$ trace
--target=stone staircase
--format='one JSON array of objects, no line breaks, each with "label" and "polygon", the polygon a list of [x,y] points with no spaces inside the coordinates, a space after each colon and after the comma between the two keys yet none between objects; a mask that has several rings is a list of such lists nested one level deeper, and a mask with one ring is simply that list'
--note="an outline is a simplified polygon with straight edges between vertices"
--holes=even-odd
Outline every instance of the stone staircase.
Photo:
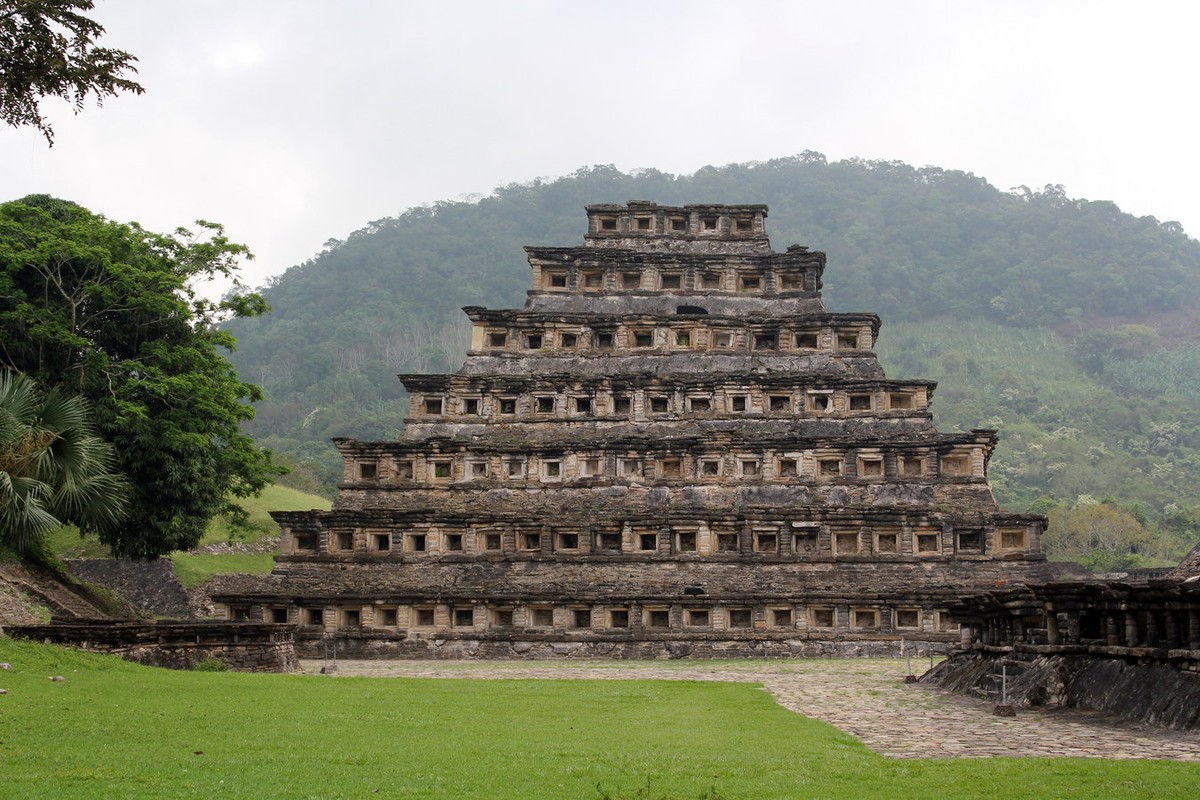
[{"label": "stone staircase", "polygon": [[49,570],[22,562],[7,562],[0,565],[0,583],[4,590],[5,603],[0,608],[0,626],[11,624],[24,624],[42,619],[44,613],[43,608],[49,609],[52,619],[70,620],[112,619],[111,609],[106,609],[103,603],[88,598],[85,588],[71,586]]}]

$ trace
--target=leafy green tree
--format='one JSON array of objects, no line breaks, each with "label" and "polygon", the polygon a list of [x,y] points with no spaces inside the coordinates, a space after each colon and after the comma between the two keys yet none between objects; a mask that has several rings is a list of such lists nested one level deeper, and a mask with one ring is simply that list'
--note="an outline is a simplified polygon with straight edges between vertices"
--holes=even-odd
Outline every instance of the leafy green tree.
[{"label": "leafy green tree", "polygon": [[1103,373],[1107,365],[1114,360],[1142,359],[1161,349],[1163,343],[1160,334],[1155,329],[1143,324],[1124,324],[1112,329],[1095,330],[1078,337],[1073,344],[1073,352],[1080,365],[1091,374]]},{"label": "leafy green tree", "polygon": [[210,517],[220,513],[240,515],[234,498],[249,496],[265,487],[282,470],[239,427],[255,413],[249,404],[262,396],[257,386],[241,381],[221,351],[233,350],[234,337],[215,326],[221,318],[262,314],[266,305],[256,293],[233,293],[218,304],[196,295],[192,282],[220,275],[234,279],[239,259],[249,255],[245,247],[227,240],[221,226],[200,221],[201,236],[181,228],[169,237],[107,220],[75,204],[43,196],[32,196],[0,206],[0,365],[27,374],[43,384],[83,395],[93,406],[97,431],[115,449],[118,470],[129,479],[132,494],[129,519],[120,529],[103,532],[100,539],[119,557],[152,558],[197,544]]},{"label": "leafy green tree", "polygon": [[94,95],[99,106],[107,96],[116,96],[121,90],[142,94],[143,87],[124,75],[137,72],[133,64],[138,59],[124,51],[97,46],[96,41],[104,31],[104,27],[80,13],[94,9],[93,0],[0,0],[0,118],[12,127],[33,126],[53,145],[53,129],[41,112],[40,101],[47,96],[59,97],[71,102],[78,114],[89,95]]},{"label": "leafy green tree", "polygon": [[84,401],[55,388],[44,395],[33,381],[26,376],[0,370],[0,544],[19,553],[32,553],[47,532],[68,523],[76,524],[82,533],[106,534],[114,530],[125,517],[128,488],[120,476],[112,472],[113,456],[111,448],[93,434]]},{"label": "leafy green tree", "polygon": [[1080,502],[1070,509],[1060,507],[1051,510],[1044,545],[1052,558],[1076,560],[1093,570],[1105,571],[1129,568],[1141,565],[1152,541],[1152,535],[1131,511],[1108,502]]}]

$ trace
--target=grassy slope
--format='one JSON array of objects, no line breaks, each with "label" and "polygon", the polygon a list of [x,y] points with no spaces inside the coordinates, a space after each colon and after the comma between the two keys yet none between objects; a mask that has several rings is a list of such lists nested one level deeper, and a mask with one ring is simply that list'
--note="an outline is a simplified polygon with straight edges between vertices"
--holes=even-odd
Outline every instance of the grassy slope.
[{"label": "grassy slope", "polygon": [[274,554],[245,554],[233,553],[211,554],[205,553],[195,554],[177,552],[170,555],[176,575],[185,589],[191,589],[201,586],[216,574],[237,573],[268,574],[274,567],[275,563]]},{"label": "grassy slope", "polygon": [[[328,499],[279,485],[269,487],[259,496],[242,501],[250,515],[249,526],[246,530],[231,525],[228,519],[220,516],[211,522],[201,544],[211,544],[221,542],[256,542],[265,536],[277,536],[278,528],[269,515],[269,511],[290,510],[329,509],[331,504]],[[170,556],[181,583],[188,589],[200,586],[217,573],[269,573],[274,566],[274,558],[272,553],[198,553],[175,552]]]},{"label": "grassy slope", "polygon": [[208,544],[225,541],[255,542],[264,536],[278,536],[278,527],[269,516],[270,511],[319,509],[328,510],[331,506],[329,499],[280,485],[271,485],[260,496],[243,499],[240,503],[249,513],[249,526],[245,529],[234,527],[228,519],[222,516],[211,521],[200,544]]},{"label": "grassy slope", "polygon": [[[952,761],[892,760],[873,754],[843,732],[781,709],[769,696],[749,685],[678,682],[402,680],[173,672],[133,666],[120,660],[0,638],[0,660],[14,664],[0,679],[11,694],[0,698],[0,767],[6,797],[302,797],[529,798],[641,797],[646,798],[935,797],[1190,797],[1200,776],[1200,765],[1138,761],[981,759]],[[47,675],[64,675],[64,683],[48,682]]]},{"label": "grassy slope", "polygon": [[[222,542],[256,542],[265,536],[276,536],[278,529],[268,512],[276,510],[330,509],[329,499],[280,485],[269,486],[260,496],[243,500],[242,504],[249,514],[248,526],[244,528],[234,527],[226,517],[219,517],[211,521],[202,540],[201,545]],[[275,563],[271,554],[212,553],[192,554],[177,551],[170,556],[181,581],[187,589],[201,585],[214,574],[233,572],[268,573]],[[108,549],[93,537],[80,538],[76,528],[68,526],[52,533],[48,539],[50,551],[61,558],[109,558]]]}]

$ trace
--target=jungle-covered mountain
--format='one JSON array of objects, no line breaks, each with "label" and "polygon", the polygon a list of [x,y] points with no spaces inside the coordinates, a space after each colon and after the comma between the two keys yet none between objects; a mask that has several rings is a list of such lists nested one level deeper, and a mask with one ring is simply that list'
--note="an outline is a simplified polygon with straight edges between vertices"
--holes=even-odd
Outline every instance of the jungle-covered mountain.
[{"label": "jungle-covered mountain", "polygon": [[646,199],[662,204],[766,202],[770,209],[768,228],[776,251],[796,242],[828,253],[824,296],[831,311],[877,311],[885,321],[877,351],[890,376],[937,378],[934,414],[940,428],[997,427],[1003,436],[991,469],[998,498],[1009,508],[1051,512],[1056,531],[1084,553],[1104,548],[1104,532],[1125,526],[1129,553],[1106,566],[1170,559],[1199,538],[1200,500],[1195,486],[1200,465],[1200,245],[1176,223],[1125,214],[1112,202],[1070,198],[1062,186],[1002,190],[968,172],[855,159],[831,162],[816,152],[772,161],[704,168],[689,176],[595,166],[558,179],[506,186],[481,199],[443,202],[372,222],[262,288],[273,312],[228,324],[240,343],[234,359],[244,379],[261,384],[267,394],[250,429],[258,441],[305,465],[330,487],[341,473],[328,437],[393,438],[401,428],[405,405],[396,372],[453,371],[463,360],[468,338],[461,306],[515,307],[523,304],[530,277],[522,245],[575,245],[583,240],[586,204]]}]

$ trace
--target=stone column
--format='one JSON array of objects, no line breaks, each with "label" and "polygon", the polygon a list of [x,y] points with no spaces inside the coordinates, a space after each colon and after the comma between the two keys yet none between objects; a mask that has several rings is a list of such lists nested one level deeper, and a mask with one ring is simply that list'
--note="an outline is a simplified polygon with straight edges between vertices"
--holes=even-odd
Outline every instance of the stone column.
[{"label": "stone column", "polygon": [[1106,614],[1106,638],[1108,646],[1116,646],[1120,644],[1120,634],[1117,617],[1112,613]]},{"label": "stone column", "polygon": [[1140,644],[1138,623],[1136,613],[1132,611],[1126,611],[1124,624],[1125,632],[1125,645],[1128,647],[1136,647]]},{"label": "stone column", "polygon": [[1145,613],[1146,618],[1145,645],[1152,647],[1157,647],[1161,641],[1159,631],[1159,613],[1153,610],[1147,610]]},{"label": "stone column", "polygon": [[1173,610],[1169,609],[1164,612],[1165,631],[1162,646],[1169,648],[1177,648],[1180,643],[1180,628],[1177,613]]},{"label": "stone column", "polygon": [[1052,605],[1048,605],[1045,611],[1047,642],[1050,645],[1057,645],[1061,644],[1061,638],[1057,613]]}]

